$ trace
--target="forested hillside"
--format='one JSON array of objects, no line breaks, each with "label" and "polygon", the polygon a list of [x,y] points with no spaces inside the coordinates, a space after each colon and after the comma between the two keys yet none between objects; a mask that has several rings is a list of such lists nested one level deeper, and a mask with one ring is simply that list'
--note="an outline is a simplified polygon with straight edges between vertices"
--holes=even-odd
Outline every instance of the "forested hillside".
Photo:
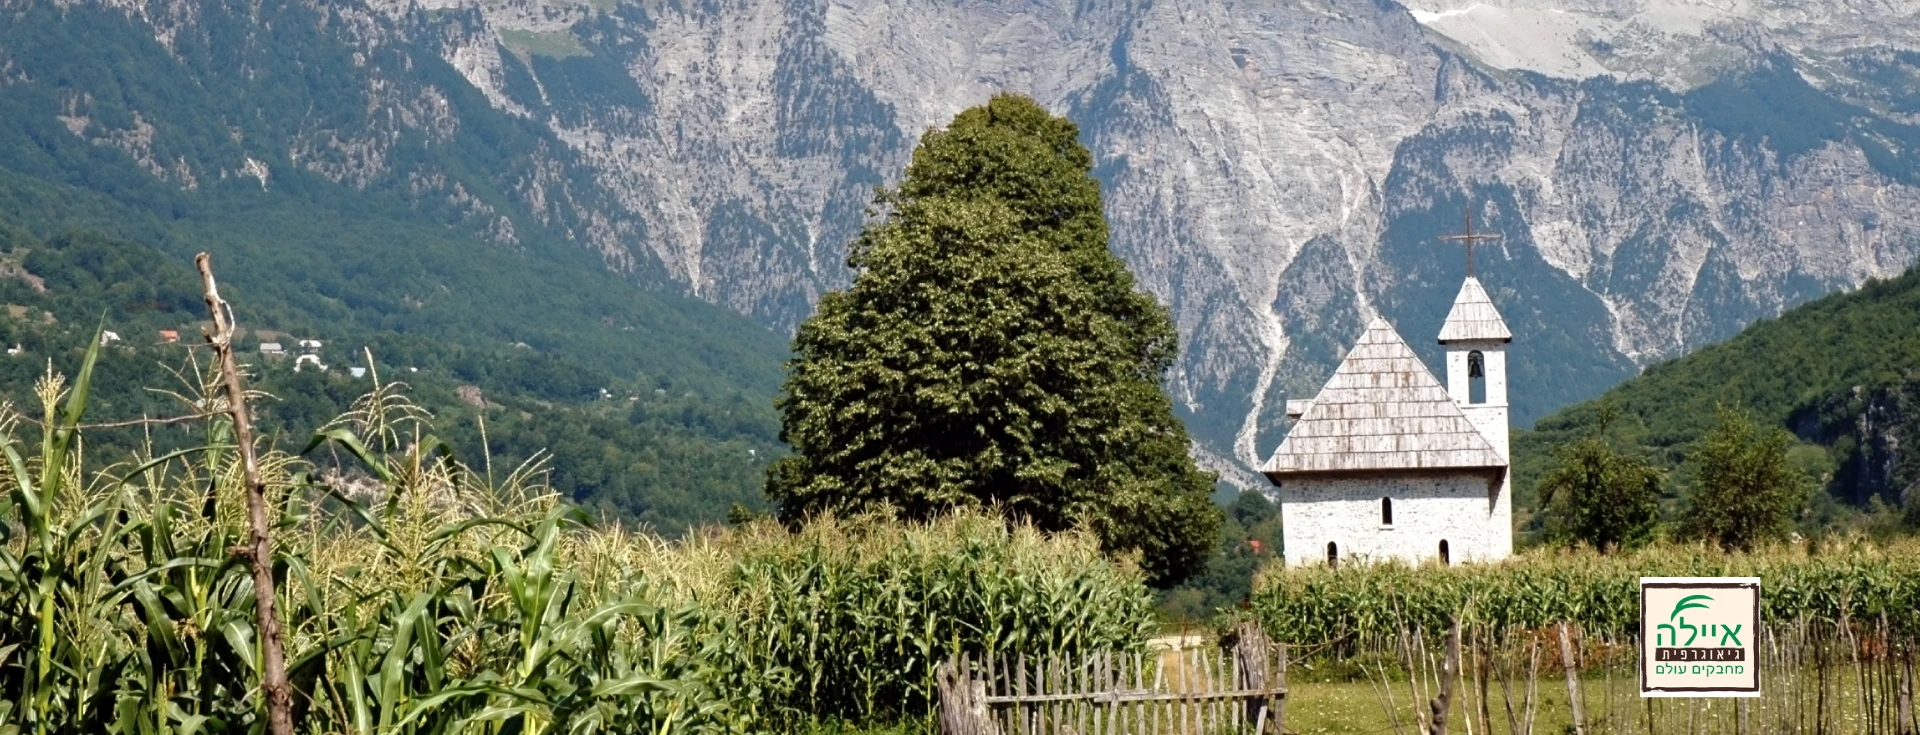
[{"label": "forested hillside", "polygon": [[[552,313],[558,308],[583,308],[591,289],[538,293],[539,286],[471,262],[476,289],[443,292],[455,309],[388,308],[360,302],[359,293],[395,287],[366,271],[343,280],[354,284],[337,290],[306,291],[307,278],[272,276],[287,261],[238,244],[246,235],[231,233],[228,248],[209,245],[243,331],[238,344],[258,376],[253,386],[273,396],[258,405],[263,431],[291,451],[373,386],[372,377],[407,383],[409,396],[432,414],[435,434],[478,467],[489,456],[502,475],[545,449],[555,488],[601,515],[649,524],[669,533],[723,517],[734,503],[760,508],[764,464],[781,450],[770,401],[780,347],[771,333],[717,310],[606,284],[628,295],[599,305],[610,326],[584,325]],[[198,344],[205,311],[188,255],[76,226],[46,237],[0,218],[0,342],[19,351],[0,359],[0,395],[18,406],[32,406],[31,388],[49,364],[70,373],[98,328],[120,337],[103,353],[95,378],[91,418],[106,423],[195,413],[167,392],[196,396],[189,345]],[[95,431],[88,451],[112,459],[151,439],[161,449],[192,442],[183,426]],[[328,369],[295,369],[300,339],[322,342],[315,354]],[[261,342],[279,342],[289,354],[277,359],[260,354]],[[349,371],[372,353],[374,372],[357,378]],[[393,228],[434,247],[433,232]],[[350,218],[323,227],[351,237]],[[308,264],[332,280],[338,264]],[[480,420],[484,413],[488,442],[483,453]],[[162,331],[177,332],[179,343],[166,344]],[[593,287],[592,272],[582,272],[577,281]],[[256,232],[262,243],[278,241],[266,232]]]},{"label": "forested hillside", "polygon": [[[484,413],[494,464],[504,469],[548,449],[556,488],[591,509],[677,531],[693,522],[718,520],[734,502],[759,508],[764,465],[780,448],[770,406],[786,351],[783,337],[765,326],[693,298],[660,274],[658,261],[595,250],[582,234],[644,242],[646,232],[587,214],[595,190],[573,166],[569,148],[543,126],[496,109],[432,50],[431,35],[403,36],[429,22],[425,14],[378,21],[351,7],[212,2],[194,5],[173,32],[156,36],[114,7],[25,3],[0,10],[0,161],[0,299],[11,307],[0,319],[0,342],[22,349],[0,363],[0,393],[20,404],[49,359],[70,372],[82,346],[101,326],[123,337],[103,358],[93,418],[106,422],[182,413],[153,389],[176,388],[185,347],[158,345],[160,330],[177,331],[182,345],[201,339],[195,322],[206,318],[191,256],[209,251],[244,334],[240,345],[274,399],[263,407],[264,427],[293,449],[372,385],[347,373],[370,349],[382,378],[410,383],[413,397],[436,416],[435,431],[475,464],[483,461],[478,420]],[[259,343],[318,340],[325,374],[261,356]],[[90,435],[94,452],[128,449],[143,433],[128,429]]]},{"label": "forested hillside", "polygon": [[1621,415],[1608,430],[1616,444],[1638,450],[1669,471],[1669,500],[1689,493],[1692,481],[1679,468],[1687,452],[1713,426],[1719,405],[1749,411],[1759,421],[1787,428],[1799,441],[1788,458],[1824,486],[1802,523],[1814,528],[1838,520],[1854,509],[1882,511],[1904,507],[1912,518],[1920,509],[1920,373],[1920,268],[1889,280],[1870,280],[1857,290],[1832,295],[1787,311],[1779,318],[1757,322],[1733,338],[1678,359],[1650,366],[1638,377],[1613,388],[1598,399],[1569,407],[1515,435],[1516,498],[1524,504],[1534,503],[1533,488],[1556,447],[1593,431],[1603,401],[1618,405]]}]

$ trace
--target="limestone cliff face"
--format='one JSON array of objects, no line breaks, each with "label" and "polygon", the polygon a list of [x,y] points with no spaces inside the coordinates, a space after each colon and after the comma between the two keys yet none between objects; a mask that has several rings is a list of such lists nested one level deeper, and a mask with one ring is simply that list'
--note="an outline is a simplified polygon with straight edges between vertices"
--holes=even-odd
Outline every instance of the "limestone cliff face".
[{"label": "limestone cliff face", "polygon": [[[537,225],[558,231],[638,279],[669,283],[783,329],[797,325],[823,291],[846,285],[845,245],[862,225],[872,188],[896,178],[919,134],[1001,89],[1025,93],[1078,121],[1105,185],[1114,248],[1173,313],[1185,348],[1169,385],[1212,465],[1237,472],[1276,445],[1284,398],[1311,395],[1370,314],[1385,313],[1416,345],[1428,345],[1465,270],[1460,253],[1435,239],[1458,227],[1463,208],[1504,240],[1480,254],[1478,270],[1515,331],[1513,401],[1521,423],[1801,299],[1905,268],[1920,250],[1920,42],[1913,14],[1875,2],[1607,0],[1513,3],[1298,0],[1288,2],[1045,0],[720,0],[635,3],[511,0],[473,4],[360,0],[329,11],[368,51],[407,44],[457,72],[488,109],[465,109],[403,84],[377,102],[395,129],[435,131],[482,112],[524,121],[545,137],[509,171],[481,171],[512,203],[473,214],[502,236]],[[374,126],[353,136],[302,140],[356,186],[383,176],[394,138]],[[189,5],[123,0],[124,14],[162,37],[191,22]],[[427,174],[420,187],[442,198],[474,183]],[[153,157],[154,175],[185,180],[179,165]]]}]

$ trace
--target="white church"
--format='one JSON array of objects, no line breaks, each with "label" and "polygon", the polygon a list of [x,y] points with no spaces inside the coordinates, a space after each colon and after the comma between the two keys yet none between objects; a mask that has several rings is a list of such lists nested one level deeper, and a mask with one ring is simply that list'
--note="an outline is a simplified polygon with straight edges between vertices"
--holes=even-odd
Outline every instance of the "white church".
[{"label": "white church", "polygon": [[1444,564],[1496,560],[1509,556],[1512,546],[1506,351],[1512,335],[1479,282],[1468,275],[1437,338],[1446,350],[1446,382],[1444,388],[1385,318],[1375,317],[1320,392],[1313,399],[1288,401],[1287,414],[1293,427],[1261,471],[1279,488],[1286,562],[1290,566],[1396,559],[1415,564],[1434,559]]}]

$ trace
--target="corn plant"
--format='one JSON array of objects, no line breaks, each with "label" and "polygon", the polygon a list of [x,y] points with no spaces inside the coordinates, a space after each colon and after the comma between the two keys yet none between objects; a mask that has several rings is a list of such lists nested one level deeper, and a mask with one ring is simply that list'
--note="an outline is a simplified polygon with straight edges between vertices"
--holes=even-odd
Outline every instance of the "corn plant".
[{"label": "corn plant", "polygon": [[[431,418],[405,400],[403,385],[376,381],[375,391],[319,434],[303,456],[261,451],[258,464],[274,519],[276,603],[284,629],[297,729],[315,733],[715,733],[800,729],[821,718],[884,721],[921,717],[931,708],[933,665],[952,653],[1009,654],[1138,648],[1150,628],[1150,598],[1137,568],[1103,557],[1094,538],[1075,534],[1048,536],[981,514],[921,524],[898,524],[884,518],[822,519],[796,532],[773,524],[707,530],[675,542],[613,526],[595,527],[545,489],[540,462],[525,464],[497,483],[471,470],[431,435]],[[80,439],[94,356],[90,351],[71,390],[51,369],[39,387],[43,418],[36,422],[0,409],[0,534],[0,733],[239,733],[265,729],[253,578],[233,549],[247,540],[246,485],[229,423],[211,420],[203,447],[89,468]],[[196,412],[217,403],[197,374],[198,396],[180,396]],[[20,439],[43,426],[31,456]],[[324,445],[347,464],[319,459]]]},{"label": "corn plant", "polygon": [[1496,564],[1412,567],[1398,563],[1262,570],[1252,602],[1253,612],[1272,634],[1300,643],[1393,636],[1408,628],[1441,632],[1455,615],[1466,615],[1468,623],[1500,630],[1530,629],[1569,620],[1594,633],[1625,636],[1636,631],[1639,619],[1638,579],[1642,576],[1756,576],[1762,579],[1762,617],[1768,623],[1864,621],[1886,614],[1900,632],[1915,632],[1920,622],[1920,546],[1910,540],[1882,549],[1860,540],[1810,552],[1802,547],[1781,547],[1749,553],[1728,553],[1700,546],[1655,546],[1630,554],[1604,555],[1589,551],[1547,552],[1526,555]]},{"label": "corn plant", "polygon": [[155,497],[147,483],[161,467],[192,455],[218,454],[223,435],[214,431],[213,445],[141,461],[128,472],[123,464],[90,477],[81,471],[80,431],[99,345],[94,340],[70,392],[51,368],[35,389],[43,407],[39,455],[24,459],[18,439],[19,417],[8,408],[0,425],[0,454],[4,454],[7,502],[0,507],[5,544],[0,544],[0,710],[0,732],[63,732],[93,729],[129,732],[195,731],[213,720],[249,721],[259,715],[246,701],[253,651],[250,584],[225,549],[239,540],[232,530],[178,523],[186,505],[173,496]]},{"label": "corn plant", "polygon": [[1031,529],[1010,529],[996,517],[964,514],[928,525],[902,525],[877,516],[843,521],[824,519],[794,537],[772,525],[747,529],[719,541],[737,548],[727,596],[718,603],[736,619],[758,622],[742,633],[748,670],[780,671],[791,677],[788,693],[770,704],[792,713],[870,722],[928,715],[934,698],[933,666],[956,653],[990,656],[1135,649],[1144,644],[1151,622],[1151,598],[1137,572],[1107,562],[1090,536],[1045,537]]}]

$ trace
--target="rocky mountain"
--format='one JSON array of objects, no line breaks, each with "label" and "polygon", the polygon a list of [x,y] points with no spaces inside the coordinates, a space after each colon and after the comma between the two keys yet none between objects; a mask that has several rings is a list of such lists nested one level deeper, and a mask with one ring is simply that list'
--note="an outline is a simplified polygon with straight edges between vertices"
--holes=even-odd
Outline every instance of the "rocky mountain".
[{"label": "rocky mountain", "polygon": [[[861,225],[872,188],[897,176],[920,133],[1001,89],[1027,94],[1075,119],[1099,162],[1117,251],[1173,311],[1185,349],[1169,385],[1210,463],[1251,484],[1243,468],[1277,444],[1284,398],[1314,391],[1371,313],[1384,313],[1418,344],[1435,331],[1465,269],[1461,253],[1436,239],[1459,228],[1463,209],[1503,240],[1480,251],[1477,269],[1516,333],[1513,400],[1521,423],[1600,391],[1646,364],[1721,338],[1785,306],[1906,267],[1920,248],[1920,22],[1910,7],[1866,0],[1554,0],[1543,2],[1312,0],[1252,3],[1221,0],[642,0],[337,0],[304,4],[296,0],[0,0],[0,13],[19,32],[0,37],[0,107],[11,103],[39,138],[63,135],[128,162],[177,193],[231,181],[271,190],[293,173],[432,211],[451,228],[500,247],[581,249],[640,286],[676,289],[786,331],[803,319],[822,292],[848,283],[843,247]],[[125,84],[126,72],[58,75],[45,59],[79,51],[20,48],[75,29],[140,39],[144,54],[180,69],[221,115],[188,125]],[[35,175],[73,182],[85,166],[65,163]],[[287,83],[282,97],[256,97],[269,76]],[[14,154],[0,165],[28,171],[34,156]]]}]

